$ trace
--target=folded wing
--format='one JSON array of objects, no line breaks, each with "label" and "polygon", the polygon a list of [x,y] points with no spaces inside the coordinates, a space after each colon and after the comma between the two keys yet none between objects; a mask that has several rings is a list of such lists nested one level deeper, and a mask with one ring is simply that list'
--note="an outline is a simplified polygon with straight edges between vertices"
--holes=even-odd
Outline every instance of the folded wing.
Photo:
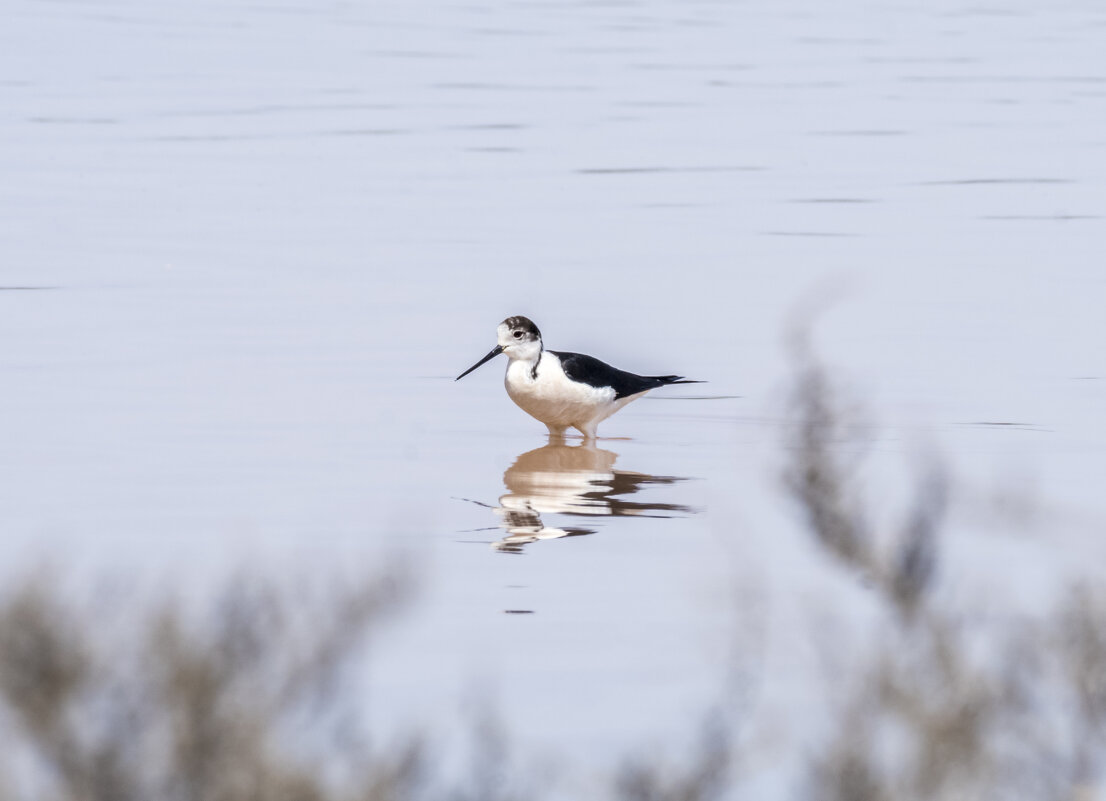
[{"label": "folded wing", "polygon": [[611,386],[615,392],[615,400],[663,386],[674,384],[702,383],[676,375],[660,376],[641,376],[621,370],[593,357],[582,354],[567,352],[549,351],[559,358],[563,370],[569,379],[596,387]]}]

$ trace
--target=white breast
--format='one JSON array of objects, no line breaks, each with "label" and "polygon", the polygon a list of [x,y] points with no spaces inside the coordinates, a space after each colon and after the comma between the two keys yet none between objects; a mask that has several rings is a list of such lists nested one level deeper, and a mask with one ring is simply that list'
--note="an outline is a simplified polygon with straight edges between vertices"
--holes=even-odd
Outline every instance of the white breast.
[{"label": "white breast", "polygon": [[550,352],[543,352],[538,366],[536,379],[533,374],[534,363],[520,360],[510,362],[506,373],[505,384],[508,394],[517,405],[529,414],[547,425],[562,426],[572,426],[583,425],[604,414],[614,403],[615,391],[610,388],[597,388],[571,380],[565,375],[558,357]]}]

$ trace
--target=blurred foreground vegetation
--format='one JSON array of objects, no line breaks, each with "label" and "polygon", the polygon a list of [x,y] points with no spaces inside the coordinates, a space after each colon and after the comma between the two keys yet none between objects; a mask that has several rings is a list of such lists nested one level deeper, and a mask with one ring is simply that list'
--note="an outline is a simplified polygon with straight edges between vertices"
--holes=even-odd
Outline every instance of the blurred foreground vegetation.
[{"label": "blurred foreground vegetation", "polygon": [[[477,748],[473,772],[463,779],[441,777],[424,741],[413,739],[374,744],[367,735],[348,674],[372,632],[401,605],[409,583],[396,573],[310,587],[246,579],[232,582],[203,609],[165,599],[158,608],[127,609],[75,600],[40,573],[0,596],[0,799],[78,801],[376,801],[408,799],[495,801],[542,798],[539,783],[512,774],[503,748]],[[941,470],[933,468],[917,482],[914,503],[895,532],[873,530],[855,464],[845,460],[853,422],[826,371],[802,346],[798,350],[785,483],[813,538],[838,567],[864,581],[881,612],[860,665],[830,686],[832,716],[822,746],[800,757],[806,768],[789,797],[846,801],[905,799],[1099,799],[1106,760],[1106,598],[1099,587],[1074,586],[1060,607],[1036,620],[1004,619],[1000,625],[970,623],[965,610],[946,608],[933,590],[940,562],[941,527],[949,488]],[[645,758],[616,764],[578,797],[647,801],[696,801],[742,797],[744,722],[714,713],[696,744],[673,744],[673,754],[692,754],[663,764]],[[504,735],[490,725],[474,735],[489,741]]]},{"label": "blurred foreground vegetation", "polygon": [[867,664],[841,682],[831,733],[822,752],[811,755],[805,798],[841,801],[881,801],[895,799],[1090,799],[1102,797],[1102,780],[1106,762],[1106,592],[1086,584],[1071,586],[1058,607],[1036,619],[1012,616],[988,619],[975,610],[952,608],[934,592],[948,487],[944,473],[933,465],[916,483],[913,502],[895,531],[875,530],[855,461],[840,445],[856,439],[857,418],[822,364],[799,342],[793,401],[794,419],[785,481],[813,537],[840,568],[862,579],[883,611],[883,623],[872,632]]}]

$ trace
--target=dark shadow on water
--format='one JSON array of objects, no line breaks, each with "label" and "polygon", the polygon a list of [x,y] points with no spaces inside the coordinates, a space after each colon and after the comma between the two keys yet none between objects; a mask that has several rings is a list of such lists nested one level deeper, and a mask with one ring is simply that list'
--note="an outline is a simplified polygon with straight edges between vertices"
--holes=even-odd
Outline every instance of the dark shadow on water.
[{"label": "dark shadow on water", "polygon": [[924,186],[976,186],[999,185],[1018,185],[1022,184],[1029,185],[1070,184],[1076,182],[1070,179],[1051,177],[979,177],[959,179],[929,181],[918,184]]},{"label": "dark shadow on water", "polygon": [[586,175],[628,175],[651,174],[689,173],[716,173],[761,171],[765,168],[760,166],[738,165],[674,166],[664,165],[645,165],[641,166],[614,166],[583,168],[576,170],[577,174]]},{"label": "dark shadow on water", "polygon": [[593,526],[550,526],[543,521],[543,516],[562,515],[578,518],[642,517],[665,518],[694,513],[693,509],[684,505],[627,498],[657,485],[671,485],[688,479],[674,476],[659,476],[613,468],[619,454],[593,444],[568,445],[563,439],[551,438],[548,445],[520,454],[502,476],[506,492],[499,500],[499,506],[494,509],[507,536],[492,544],[497,550],[519,553],[524,545],[535,541],[591,534],[597,530]]},{"label": "dark shadow on water", "polygon": [[1002,429],[1042,432],[1046,432],[1051,433],[1052,430],[1040,425],[1031,423],[1012,421],[973,421],[956,424],[965,427],[983,429],[1004,428]]},{"label": "dark shadow on water", "polygon": [[858,234],[851,233],[837,232],[803,231],[762,231],[760,235],[782,237],[832,238],[849,238],[858,236]]},{"label": "dark shadow on water", "polygon": [[812,136],[837,137],[893,137],[910,135],[910,131],[891,129],[860,129],[858,130],[820,130],[808,132]]},{"label": "dark shadow on water", "polygon": [[843,197],[839,198],[800,198],[787,201],[791,203],[814,204],[867,204],[880,202],[874,199],[856,198],[848,198]]},{"label": "dark shadow on water", "polygon": [[985,220],[1006,221],[1063,221],[1086,220],[1097,220],[1102,219],[1101,215],[1087,214],[1061,214],[1057,215],[990,215],[979,218]]}]

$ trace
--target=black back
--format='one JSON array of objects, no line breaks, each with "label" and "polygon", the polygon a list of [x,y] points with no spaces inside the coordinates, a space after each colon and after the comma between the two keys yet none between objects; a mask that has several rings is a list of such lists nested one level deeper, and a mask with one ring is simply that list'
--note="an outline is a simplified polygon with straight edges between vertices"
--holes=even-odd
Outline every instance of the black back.
[{"label": "black back", "polygon": [[687,381],[683,377],[674,375],[664,376],[641,376],[618,369],[591,356],[569,352],[549,351],[560,359],[562,368],[569,379],[599,388],[608,386],[613,388],[617,399],[670,384],[681,383],[699,383],[694,381]]}]

